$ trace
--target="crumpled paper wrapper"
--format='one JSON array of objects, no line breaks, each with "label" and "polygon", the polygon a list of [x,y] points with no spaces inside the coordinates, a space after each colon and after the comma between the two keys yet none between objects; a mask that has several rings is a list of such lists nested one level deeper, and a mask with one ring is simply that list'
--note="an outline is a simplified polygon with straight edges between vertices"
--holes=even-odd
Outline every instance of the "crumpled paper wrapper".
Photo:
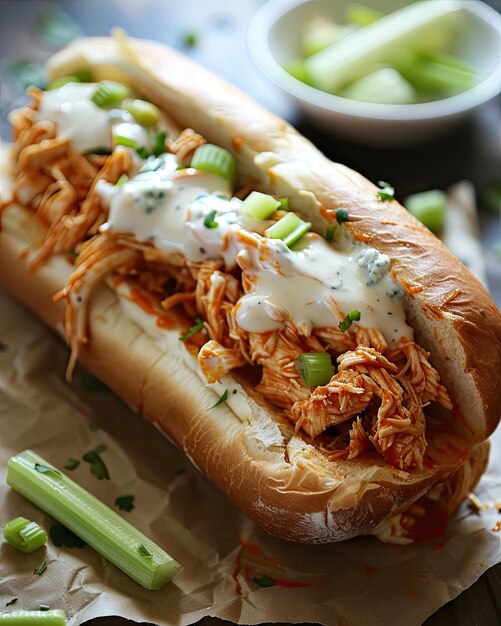
[{"label": "crumpled paper wrapper", "polygon": [[[325,546],[302,546],[274,539],[257,528],[205,479],[173,445],[85,371],[78,368],[70,385],[63,378],[69,352],[60,340],[2,290],[0,295],[0,525],[15,517],[26,516],[49,530],[54,521],[6,486],[6,465],[9,457],[29,447],[61,469],[69,458],[82,459],[82,455],[100,445],[107,447],[102,454],[111,480],[97,480],[86,461],[67,474],[113,508],[118,495],[135,495],[135,509],[120,513],[184,565],[184,572],[160,591],[146,591],[89,548],[57,548],[52,543],[30,555],[20,553],[3,541],[0,545],[0,610],[36,610],[41,603],[65,610],[72,626],[98,616],[116,615],[160,625],[190,625],[205,616],[215,616],[243,624],[266,622],[317,622],[330,626],[365,625],[369,616],[372,625],[394,624],[396,615],[400,626],[415,626],[474,582],[488,568],[501,561],[501,533],[492,530],[500,518],[496,507],[501,499],[501,430],[493,438],[490,468],[475,493],[490,508],[478,512],[466,503],[451,521],[446,536],[428,544],[405,546],[383,544],[371,536]],[[265,576],[275,579],[276,585],[263,589],[254,580]],[[46,560],[47,570],[39,577],[32,572]],[[14,605],[4,608],[13,598],[19,598]]]}]

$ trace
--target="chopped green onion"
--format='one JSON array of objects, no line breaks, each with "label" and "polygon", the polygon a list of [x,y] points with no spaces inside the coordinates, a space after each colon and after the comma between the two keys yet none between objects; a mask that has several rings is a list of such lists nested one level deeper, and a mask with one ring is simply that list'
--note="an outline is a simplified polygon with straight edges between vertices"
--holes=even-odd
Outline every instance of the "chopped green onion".
[{"label": "chopped green onion", "polygon": [[344,320],[338,324],[339,329],[344,332],[352,325],[353,321],[359,321],[361,317],[360,311],[356,310],[351,310],[348,314]]},{"label": "chopped green onion", "polygon": [[348,211],[344,209],[338,209],[336,212],[336,220],[339,225],[341,225],[346,222],[350,221],[350,219]]},{"label": "chopped green onion", "polygon": [[101,108],[107,108],[118,105],[126,98],[129,96],[129,88],[124,84],[113,81],[106,80],[98,83],[96,90],[91,97],[91,99],[95,104]]},{"label": "chopped green onion", "polygon": [[167,133],[160,130],[155,136],[153,148],[152,155],[157,157],[166,152],[165,144]]},{"label": "chopped green onion", "polygon": [[333,370],[331,356],[325,352],[314,352],[310,353],[303,353],[298,356],[294,363],[297,371],[304,385],[308,387],[315,387],[327,384],[330,380],[333,374]]},{"label": "chopped green onion", "polygon": [[46,560],[44,560],[42,564],[36,568],[35,569],[33,572],[33,575],[40,576],[44,574],[47,569],[47,567],[48,565]]},{"label": "chopped green onion", "polygon": [[139,99],[128,99],[123,102],[123,108],[129,112],[137,123],[143,126],[153,126],[159,122],[160,118],[160,111],[155,105],[147,101]]},{"label": "chopped green onion", "polygon": [[44,545],[47,541],[47,536],[45,531],[38,524],[23,517],[18,517],[5,524],[3,531],[3,535],[7,542],[14,547],[19,550],[26,553],[30,553]]},{"label": "chopped green onion", "polygon": [[255,583],[259,586],[263,588],[268,588],[273,586],[276,585],[276,580],[268,576],[264,575],[260,577],[253,577],[252,580]]},{"label": "chopped green onion", "polygon": [[393,186],[389,183],[384,181],[378,181],[378,185],[381,189],[376,192],[376,195],[380,201],[390,201],[394,200],[395,190]]},{"label": "chopped green onion", "polygon": [[9,613],[4,613],[0,614],[0,626],[66,626],[66,620],[65,613],[61,610],[47,610],[43,609],[38,611],[16,611]]},{"label": "chopped green onion", "polygon": [[345,12],[345,18],[347,22],[362,27],[367,26],[375,22],[385,15],[384,13],[371,7],[356,3],[351,3],[347,5]]},{"label": "chopped green onion", "polygon": [[333,240],[336,229],[336,225],[329,225],[327,228],[325,238],[327,242],[331,243]]},{"label": "chopped green onion", "polygon": [[193,336],[199,332],[204,326],[203,322],[200,318],[196,318],[195,320],[195,324],[189,328],[189,329],[186,334],[179,337],[179,340],[184,342],[185,341]]},{"label": "chopped green onion", "polygon": [[212,172],[233,183],[235,182],[237,171],[237,162],[234,156],[228,151],[218,146],[211,144],[205,144],[198,147],[194,153],[191,162],[191,167],[199,170]]},{"label": "chopped green onion", "polygon": [[70,471],[75,469],[80,465],[80,461],[76,459],[72,458],[69,458],[63,467],[68,470],[70,470]]},{"label": "chopped green onion", "polygon": [[132,148],[136,148],[137,144],[135,140],[128,137],[123,136],[119,135],[115,135],[114,137],[114,141],[115,145],[121,145]]},{"label": "chopped green onion", "polygon": [[226,389],[224,392],[219,398],[216,403],[207,409],[208,410],[215,408],[226,401],[228,397],[228,392]]},{"label": "chopped green onion", "polygon": [[215,210],[211,210],[206,216],[204,220],[204,226],[211,229],[216,228],[219,226],[218,222],[214,219],[217,213],[217,211]]},{"label": "chopped green onion", "polygon": [[[41,474],[33,469],[36,463],[48,465],[46,461],[33,452],[28,450],[11,458],[8,463],[7,482],[11,487],[65,526],[137,582],[147,589],[159,589],[179,573],[182,567],[150,539],[141,533],[125,520],[65,475]],[[142,544],[152,555],[151,559],[143,559],[137,551]]]},{"label": "chopped green onion", "polygon": [[431,190],[425,192],[414,194],[408,197],[405,201],[404,205],[412,214],[434,233],[439,233],[444,229],[447,201],[447,197],[444,192],[437,190]]},{"label": "chopped green onion", "polygon": [[294,213],[290,212],[263,232],[266,237],[273,239],[281,239],[289,247],[299,240],[303,235],[311,229],[311,223],[305,222]]},{"label": "chopped green onion", "polygon": [[253,191],[247,196],[242,205],[242,212],[252,218],[259,220],[267,220],[281,205],[280,201],[275,199],[273,196],[259,192]]}]

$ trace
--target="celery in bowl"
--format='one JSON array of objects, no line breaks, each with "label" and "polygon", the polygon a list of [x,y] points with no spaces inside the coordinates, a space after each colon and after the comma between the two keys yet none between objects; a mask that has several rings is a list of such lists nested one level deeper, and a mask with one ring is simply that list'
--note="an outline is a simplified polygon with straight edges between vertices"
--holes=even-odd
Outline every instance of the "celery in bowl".
[{"label": "celery in bowl", "polygon": [[428,0],[412,3],[407,0],[386,0],[383,14],[379,0],[362,0],[361,4],[348,0],[295,0],[285,3],[281,0],[270,0],[255,14],[248,31],[248,46],[255,63],[268,78],[289,95],[312,122],[348,140],[375,146],[403,146],[425,141],[444,132],[479,106],[497,95],[501,88],[501,15],[479,0]]}]

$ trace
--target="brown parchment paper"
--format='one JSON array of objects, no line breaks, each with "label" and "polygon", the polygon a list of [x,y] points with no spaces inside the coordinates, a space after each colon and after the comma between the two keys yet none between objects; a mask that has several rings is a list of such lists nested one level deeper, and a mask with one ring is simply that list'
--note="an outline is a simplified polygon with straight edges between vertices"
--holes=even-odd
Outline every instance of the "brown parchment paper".
[{"label": "brown parchment paper", "polygon": [[[70,456],[80,460],[83,454],[101,444],[107,447],[102,455],[110,472],[110,480],[97,480],[86,462],[67,474],[113,508],[117,495],[135,495],[135,510],[120,513],[184,565],[184,573],[161,591],[146,591],[89,548],[56,548],[52,543],[30,555],[21,554],[4,542],[0,543],[0,611],[37,609],[40,603],[65,610],[72,626],[95,617],[113,615],[163,625],[192,624],[204,616],[215,616],[243,624],[266,622],[316,622],[332,626],[385,625],[414,626],[473,583],[488,568],[501,561],[501,533],[491,530],[500,518],[493,503],[501,499],[501,431],[493,437],[490,467],[476,492],[481,501],[493,504],[491,509],[476,512],[465,503],[450,523],[447,536],[430,544],[407,546],[386,545],[369,536],[327,546],[303,546],[277,540],[260,531],[205,479],[173,445],[85,371],[77,369],[72,384],[65,383],[64,375],[68,354],[65,345],[0,288],[0,341],[5,345],[0,354],[0,525],[19,515],[36,521],[49,530],[53,521],[5,485],[7,458],[30,447],[61,469]],[[252,579],[266,575],[277,581],[277,585],[261,589]],[[44,574],[36,577],[32,571],[46,560],[48,566]],[[5,605],[14,598],[19,600],[7,609]]]}]

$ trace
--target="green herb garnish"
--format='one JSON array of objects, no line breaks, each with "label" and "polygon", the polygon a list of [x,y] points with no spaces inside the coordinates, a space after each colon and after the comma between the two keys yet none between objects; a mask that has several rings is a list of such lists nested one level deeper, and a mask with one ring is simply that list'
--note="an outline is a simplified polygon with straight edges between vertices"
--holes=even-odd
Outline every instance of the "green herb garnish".
[{"label": "green herb garnish", "polygon": [[106,448],[103,444],[92,450],[91,450],[82,456],[84,461],[90,464],[90,470],[92,474],[96,476],[98,480],[109,480],[110,476],[106,465],[100,455]]},{"label": "green herb garnish", "polygon": [[325,238],[327,242],[332,243],[336,228],[336,225],[329,225],[327,228]]},{"label": "green herb garnish", "polygon": [[214,219],[216,215],[217,211],[215,210],[211,210],[206,216],[204,220],[204,226],[211,229],[216,228],[219,226],[218,222]]},{"label": "green herb garnish", "polygon": [[135,499],[135,495],[126,495],[122,496],[116,497],[115,504],[119,510],[122,510],[127,512],[131,512],[135,507],[134,503]]},{"label": "green herb garnish", "polygon": [[359,321],[361,317],[360,311],[356,310],[351,310],[348,314],[344,320],[338,324],[339,329],[344,332],[351,326],[353,321]]},{"label": "green herb garnish", "polygon": [[344,209],[338,209],[336,212],[336,221],[337,221],[340,226],[344,223],[349,221],[350,219],[348,211]]},{"label": "green herb garnish", "polygon": [[138,552],[142,557],[147,558],[152,558],[153,555],[150,553],[144,545],[145,544],[141,544],[138,548]]},{"label": "green herb garnish", "polygon": [[74,458],[69,458],[65,464],[64,463],[64,468],[68,470],[73,470],[77,468],[80,464],[80,461]]},{"label": "green herb garnish", "polygon": [[166,133],[161,131],[161,132],[156,133],[153,148],[152,155],[157,157],[164,153],[165,153],[165,143],[167,135]]},{"label": "green herb garnish", "polygon": [[218,406],[226,401],[228,397],[228,392],[226,389],[223,394],[220,397],[215,404],[210,407],[206,410],[210,410]]},{"label": "green herb garnish", "polygon": [[183,42],[185,46],[189,48],[193,48],[197,45],[198,41],[198,38],[195,32],[188,32],[184,34],[183,38]]},{"label": "green herb garnish", "polygon": [[268,576],[264,575],[260,577],[253,577],[252,580],[255,583],[259,586],[265,588],[271,587],[276,585],[276,580]]},{"label": "green herb garnish", "polygon": [[188,332],[186,334],[179,337],[179,340],[184,342],[185,341],[193,336],[197,333],[202,329],[204,325],[202,320],[200,318],[196,318],[195,320],[195,324],[189,328]]},{"label": "green herb garnish", "polygon": [[33,575],[40,576],[47,570],[47,565],[48,567],[47,561],[44,561],[42,564],[33,571]]},{"label": "green herb garnish", "polygon": [[387,182],[383,181],[378,181],[378,185],[380,188],[380,190],[376,192],[376,195],[380,201],[390,201],[394,200],[395,190],[393,186]]},{"label": "green herb garnish", "polygon": [[57,547],[78,548],[83,548],[87,544],[83,540],[65,526],[58,524],[53,524],[50,529],[49,534],[52,543]]}]

